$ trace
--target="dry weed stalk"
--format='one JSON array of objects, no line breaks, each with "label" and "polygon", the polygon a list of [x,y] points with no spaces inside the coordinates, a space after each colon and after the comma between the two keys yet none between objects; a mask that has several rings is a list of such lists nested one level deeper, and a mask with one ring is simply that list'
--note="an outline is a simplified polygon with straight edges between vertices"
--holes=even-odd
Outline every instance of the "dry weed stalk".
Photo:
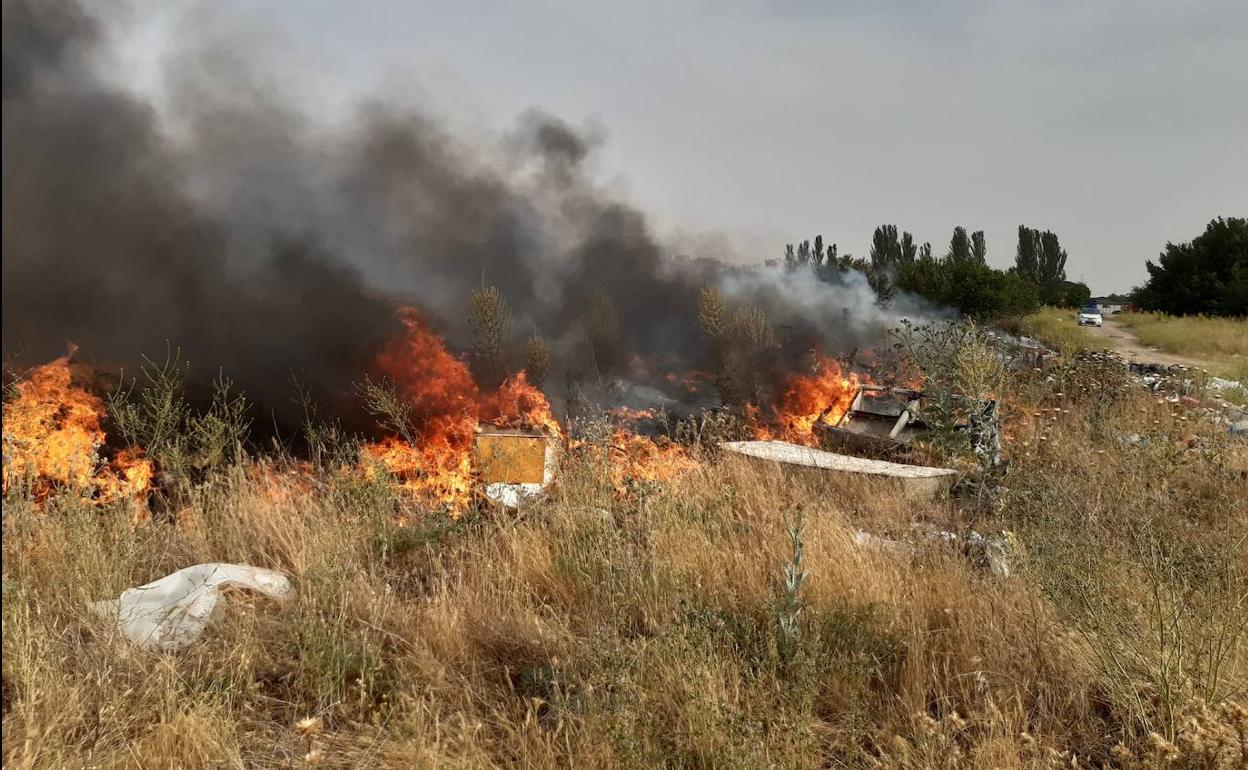
[{"label": "dry weed stalk", "polygon": [[[1097,434],[1082,400],[1059,412],[1019,395],[1052,393],[1053,384],[1007,382],[1010,469],[999,507],[987,512],[963,498],[921,503],[845,481],[787,476],[708,453],[704,465],[639,497],[617,497],[611,486],[606,425],[586,427],[586,451],[571,453],[551,494],[518,517],[483,511],[452,520],[413,507],[387,480],[244,457],[198,476],[168,520],[135,521],[123,505],[88,505],[67,491],[38,504],[16,490],[4,500],[3,575],[4,758],[6,767],[407,766],[797,767],[1240,767],[1243,763],[1248,662],[1244,653],[1243,455],[1209,429],[1194,450],[1175,444],[1191,428],[1147,394],[1110,403]],[[196,562],[223,560],[280,568],[296,577],[300,599],[275,608],[232,601],[225,620],[196,646],[172,655],[137,651],[85,611],[86,603]],[[856,544],[855,529],[911,540],[914,524],[955,531],[968,524],[1013,529],[1025,545],[1008,580],[985,576],[954,551],[920,544],[911,555]],[[802,508],[800,524],[777,515],[777,500]],[[1119,431],[1150,435],[1148,446],[1117,444]],[[321,720],[315,731],[290,727],[311,714]]]}]

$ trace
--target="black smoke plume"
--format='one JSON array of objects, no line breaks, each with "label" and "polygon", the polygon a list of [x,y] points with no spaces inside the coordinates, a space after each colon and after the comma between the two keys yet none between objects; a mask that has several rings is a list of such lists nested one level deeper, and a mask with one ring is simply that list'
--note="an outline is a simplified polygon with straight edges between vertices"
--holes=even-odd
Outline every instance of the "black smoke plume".
[{"label": "black smoke plume", "polygon": [[327,403],[345,405],[384,341],[398,333],[396,305],[415,304],[434,319],[456,350],[465,347],[468,296],[482,281],[499,287],[513,307],[516,335],[541,334],[552,341],[560,377],[548,378],[556,389],[572,375],[601,374],[639,379],[636,362],[644,359],[650,373],[699,366],[705,353],[697,320],[697,290],[711,283],[817,335],[844,334],[848,328],[835,296],[821,289],[792,306],[783,281],[723,271],[704,262],[667,260],[641,213],[603,193],[590,178],[594,139],[538,111],[523,115],[509,136],[487,148],[456,141],[440,122],[408,102],[375,98],[360,105],[345,125],[316,123],[270,79],[232,52],[243,46],[180,38],[180,54],[161,65],[168,95],[159,105],[107,77],[108,25],[71,0],[5,0],[3,20],[3,341],[6,360],[45,361],[75,342],[86,360],[133,369],[147,356],[161,357],[168,346],[179,348],[201,384],[222,370],[278,421],[295,418],[289,383],[293,374]]}]

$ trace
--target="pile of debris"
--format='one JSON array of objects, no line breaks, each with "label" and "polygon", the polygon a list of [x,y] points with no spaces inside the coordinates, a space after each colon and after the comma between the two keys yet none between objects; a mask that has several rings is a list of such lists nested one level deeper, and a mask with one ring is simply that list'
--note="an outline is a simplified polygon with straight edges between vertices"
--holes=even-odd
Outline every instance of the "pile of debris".
[{"label": "pile of debris", "polygon": [[1006,579],[1012,574],[1012,565],[1021,549],[1017,536],[1011,531],[1005,530],[985,535],[974,529],[970,530],[963,537],[952,531],[926,528],[916,525],[900,538],[890,538],[872,534],[863,530],[856,531],[853,536],[854,543],[861,548],[875,549],[913,559],[925,550],[947,549],[962,556],[983,573]]},{"label": "pile of debris", "polygon": [[1024,335],[1016,335],[997,329],[989,329],[985,334],[1009,369],[1013,371],[1026,371],[1047,369],[1050,363],[1058,357],[1058,352],[1032,337]]},{"label": "pile of debris", "polygon": [[926,426],[920,418],[922,392],[911,389],[864,384],[860,386],[849,408],[834,425],[816,425],[816,432],[823,447],[871,457],[888,457],[903,449],[917,436],[925,432]]},{"label": "pile of debris", "polygon": [[1182,365],[1163,365],[1133,362],[1128,364],[1128,369],[1135,381],[1148,390],[1158,395],[1159,402],[1175,404],[1187,409],[1198,410],[1208,419],[1224,427],[1233,438],[1248,438],[1248,406],[1242,403],[1238,404],[1228,398],[1238,396],[1242,402],[1248,390],[1241,382],[1210,375],[1206,370]]}]

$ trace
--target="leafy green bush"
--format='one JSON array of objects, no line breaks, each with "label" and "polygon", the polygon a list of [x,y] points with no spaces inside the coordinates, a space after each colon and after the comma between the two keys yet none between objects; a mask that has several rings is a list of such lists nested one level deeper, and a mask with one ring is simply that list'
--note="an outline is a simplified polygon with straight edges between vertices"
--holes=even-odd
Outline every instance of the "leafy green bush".
[{"label": "leafy green bush", "polygon": [[1159,311],[1174,315],[1220,315],[1239,316],[1248,315],[1248,218],[1216,218],[1208,224],[1204,233],[1187,243],[1167,243],[1158,263],[1147,262],[1149,277],[1147,284],[1135,290],[1135,302],[1141,309]]},{"label": "leafy green bush", "polygon": [[977,320],[991,320],[1002,317],[1017,316],[1032,312],[1039,306],[1039,294],[1035,285],[1021,276],[992,268],[976,261],[940,261],[928,258],[901,265],[898,270],[897,281],[898,287],[955,308],[963,314]]}]

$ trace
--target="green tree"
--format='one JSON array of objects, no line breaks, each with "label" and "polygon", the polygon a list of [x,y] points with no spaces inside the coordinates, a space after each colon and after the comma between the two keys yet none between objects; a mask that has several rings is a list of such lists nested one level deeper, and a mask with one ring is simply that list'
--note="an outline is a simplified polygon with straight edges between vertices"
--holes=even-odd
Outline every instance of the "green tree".
[{"label": "green tree", "polygon": [[961,226],[956,226],[954,231],[946,257],[946,261],[954,263],[968,262],[973,259],[971,242],[965,228]]},{"label": "green tree", "polygon": [[1061,307],[1072,308],[1084,307],[1091,299],[1091,289],[1085,284],[1080,282],[1063,281],[1050,285],[1042,297],[1044,303]]},{"label": "green tree", "polygon": [[897,277],[898,287],[956,309],[963,315],[979,320],[992,320],[1003,317],[1021,315],[1032,311],[1040,304],[1036,285],[1015,273],[997,270],[975,260],[937,260],[929,256],[900,267]]},{"label": "green tree", "polygon": [[1019,277],[974,261],[970,260],[962,262],[951,262],[948,267],[946,303],[956,307],[963,315],[982,321],[1025,314],[1034,310],[1039,306],[1039,297],[1033,284]]},{"label": "green tree", "polygon": [[901,259],[902,248],[898,238],[898,228],[894,225],[881,225],[876,228],[873,234],[872,245],[870,253],[871,266],[876,273],[887,274],[893,272]]},{"label": "green tree", "polygon": [[1022,277],[1038,284],[1040,280],[1039,267],[1039,254],[1040,248],[1038,231],[1023,225],[1019,225],[1018,232],[1018,243],[1015,261],[1015,272]]},{"label": "green tree", "polygon": [[1134,292],[1134,300],[1141,308],[1179,315],[1199,314],[1239,316],[1248,314],[1248,218],[1220,217],[1209,222],[1203,233],[1187,243],[1167,243],[1156,264],[1150,260],[1145,264],[1149,274],[1148,282]]},{"label": "green tree", "polygon": [[1040,245],[1038,271],[1038,282],[1042,287],[1058,283],[1066,279],[1065,267],[1067,260],[1067,252],[1061,248],[1057,234],[1047,230],[1040,234]]},{"label": "green tree", "polygon": [[1065,269],[1068,257],[1066,250],[1061,247],[1060,240],[1054,232],[1020,225],[1018,231],[1018,244],[1012,273],[1033,283],[1037,287],[1042,303],[1066,307],[1078,306],[1090,298],[1090,292],[1084,284],[1067,281]]},{"label": "green tree", "polygon": [[971,235],[972,248],[972,256],[974,260],[981,264],[986,264],[986,243],[985,236],[983,231],[976,231]]},{"label": "green tree", "polygon": [[900,264],[908,264],[914,262],[918,252],[918,248],[911,233],[907,232],[902,233],[900,244],[900,249],[898,255]]},{"label": "green tree", "polygon": [[929,250],[927,254],[899,269],[897,281],[900,288],[943,304],[949,296],[949,272],[946,268],[946,264],[932,257]]}]

